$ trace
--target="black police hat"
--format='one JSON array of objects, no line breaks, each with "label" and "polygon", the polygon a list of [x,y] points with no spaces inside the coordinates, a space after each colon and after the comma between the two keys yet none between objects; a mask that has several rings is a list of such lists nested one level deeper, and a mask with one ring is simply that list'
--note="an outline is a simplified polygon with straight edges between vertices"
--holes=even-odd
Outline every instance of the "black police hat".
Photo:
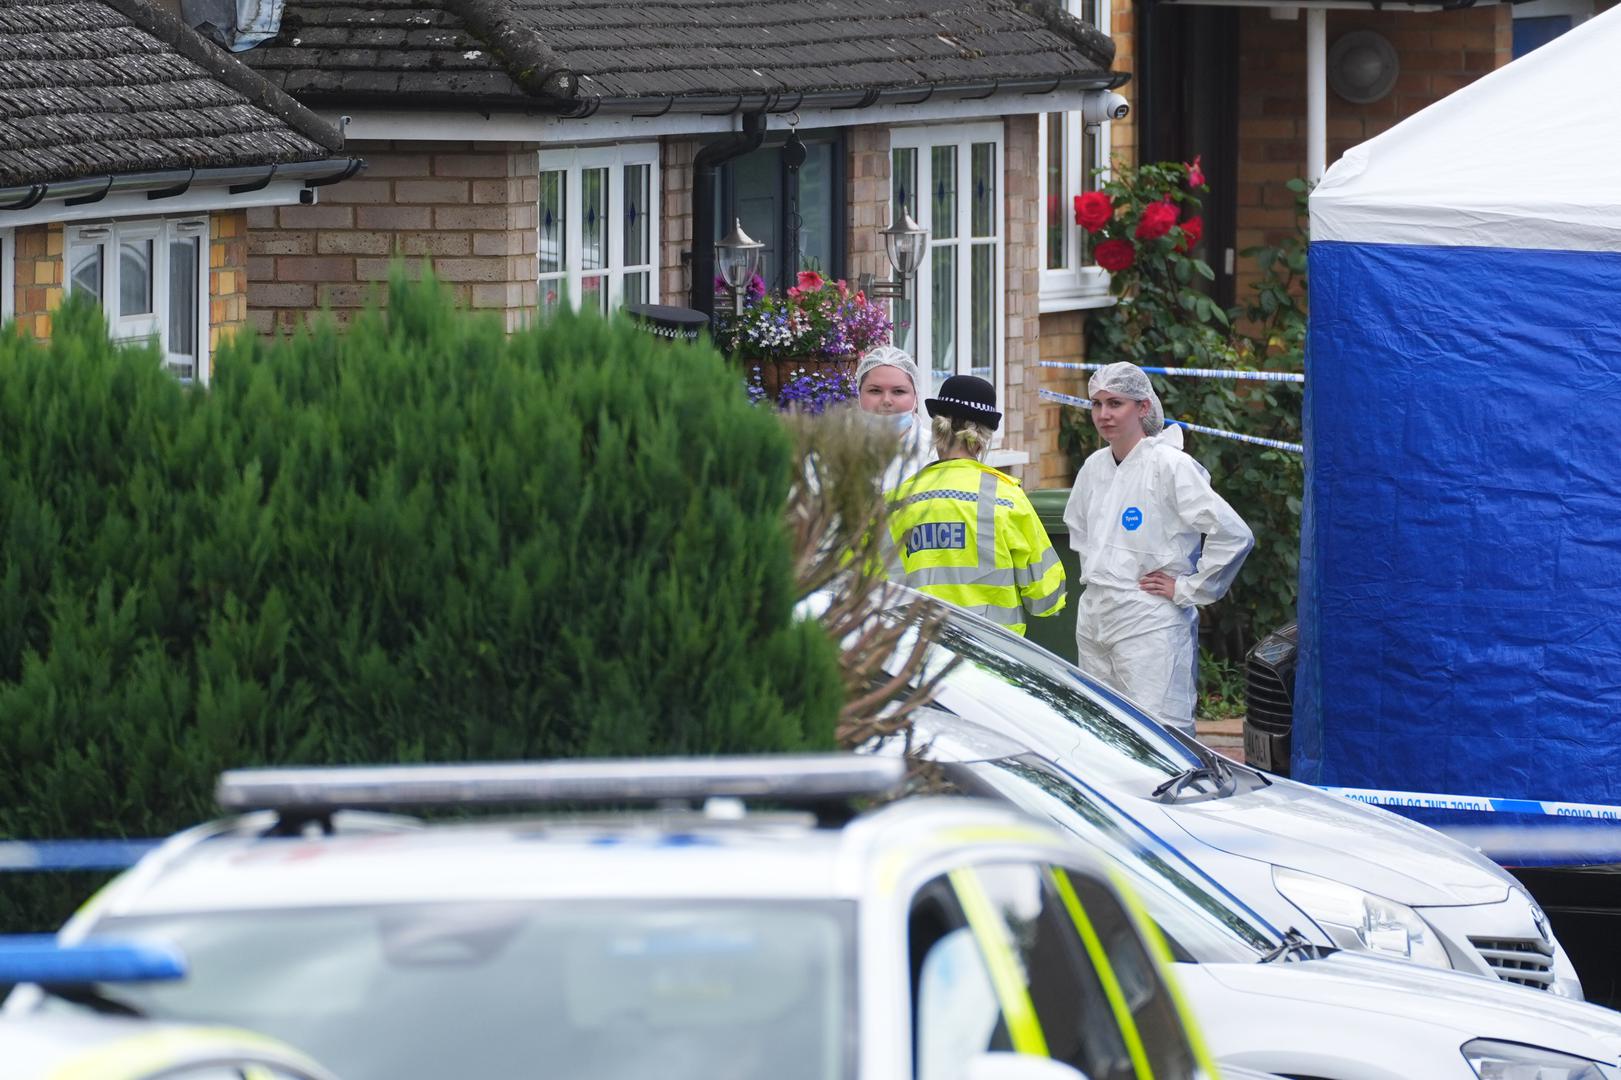
[{"label": "black police hat", "polygon": [[1002,414],[996,408],[995,389],[989,381],[970,375],[952,375],[941,384],[938,397],[927,398],[924,403],[930,417],[944,416],[968,420],[983,424],[994,431],[999,427]]}]

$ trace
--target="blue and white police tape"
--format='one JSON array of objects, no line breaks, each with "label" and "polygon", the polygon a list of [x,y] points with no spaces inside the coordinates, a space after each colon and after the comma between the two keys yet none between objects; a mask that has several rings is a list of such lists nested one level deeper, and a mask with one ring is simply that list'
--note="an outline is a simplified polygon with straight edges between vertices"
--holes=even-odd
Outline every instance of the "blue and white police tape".
[{"label": "blue and white police tape", "polygon": [[[1305,383],[1305,375],[1300,373],[1221,369],[1149,367],[1141,367],[1145,373],[1166,376],[1221,378],[1238,380]],[[1038,365],[1046,368],[1095,371],[1107,365],[1087,363],[1045,361]]]},{"label": "blue and white police tape", "polygon": [[1475,811],[1489,813],[1520,813],[1570,819],[1621,822],[1621,806],[1509,798],[1322,786],[1320,790],[1358,801],[1386,807]]},{"label": "blue and white police tape", "polygon": [[0,871],[85,871],[126,869],[159,845],[161,840],[18,840],[0,841]]},{"label": "blue and white police tape", "polygon": [[[1284,441],[1264,438],[1208,427],[1183,420],[1166,418],[1166,424],[1175,424],[1195,432],[1294,453],[1303,453],[1303,445]],[[1092,403],[1087,399],[1041,388],[1038,395],[1052,402],[1089,409]]]}]

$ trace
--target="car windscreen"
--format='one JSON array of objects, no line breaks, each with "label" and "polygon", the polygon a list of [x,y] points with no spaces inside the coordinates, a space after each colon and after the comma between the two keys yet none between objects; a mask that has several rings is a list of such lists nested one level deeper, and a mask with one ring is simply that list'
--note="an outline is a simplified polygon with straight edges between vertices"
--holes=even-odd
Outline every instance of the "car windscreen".
[{"label": "car windscreen", "polygon": [[961,660],[944,675],[933,704],[975,723],[1034,745],[1062,744],[1066,759],[1086,762],[1088,779],[1138,789],[1169,779],[1200,763],[1198,758],[1163,731],[1131,717],[1090,693],[1075,670],[1051,655],[998,628],[980,626],[953,613],[934,631],[925,666],[925,678],[946,669],[953,657]]},{"label": "car windscreen", "polygon": [[999,797],[1038,817],[1048,819],[1120,868],[1181,958],[1207,962],[1252,962],[1277,943],[1274,937],[1154,838],[1034,754],[946,768],[950,779],[968,793]]},{"label": "car windscreen", "polygon": [[660,901],[451,903],[202,913],[160,917],[112,917],[96,925],[96,934],[171,941],[187,956],[188,975],[181,983],[108,986],[105,994],[151,1017],[230,1025],[269,1034],[320,1060],[345,1080],[514,1080],[525,1077],[589,1077],[595,1080],[742,1080],[849,1080],[854,1042],[853,905],[846,903]]}]

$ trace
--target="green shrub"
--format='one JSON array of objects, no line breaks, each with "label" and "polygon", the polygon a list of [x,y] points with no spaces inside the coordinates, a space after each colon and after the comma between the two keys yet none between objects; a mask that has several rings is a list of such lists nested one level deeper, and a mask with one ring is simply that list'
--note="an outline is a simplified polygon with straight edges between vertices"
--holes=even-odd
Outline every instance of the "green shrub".
[{"label": "green shrub", "polygon": [[[565,315],[507,338],[496,323],[456,311],[436,285],[395,279],[386,312],[368,311],[343,335],[329,324],[286,340],[243,339],[221,350],[209,389],[185,389],[164,373],[154,348],[111,346],[96,310],[66,306],[48,347],[0,334],[0,836],[32,838],[159,835],[213,814],[211,786],[220,769],[244,764],[439,761],[829,748],[842,699],[835,650],[815,623],[796,623],[788,538],[781,519],[793,449],[777,417],[749,405],[734,372],[708,347],[673,347],[621,321]],[[0,910],[0,924],[31,914]]]}]

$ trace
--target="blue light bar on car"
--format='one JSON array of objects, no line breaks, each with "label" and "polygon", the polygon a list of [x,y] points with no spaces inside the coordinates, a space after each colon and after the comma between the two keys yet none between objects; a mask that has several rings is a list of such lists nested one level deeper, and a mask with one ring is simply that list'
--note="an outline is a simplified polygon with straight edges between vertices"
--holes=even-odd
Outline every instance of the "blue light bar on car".
[{"label": "blue light bar on car", "polygon": [[232,770],[221,775],[215,798],[223,808],[317,811],[352,808],[589,803],[695,802],[710,798],[754,799],[787,804],[819,804],[888,792],[903,780],[906,767],[904,760],[840,754],[678,758],[610,759],[498,764],[283,768]]},{"label": "blue light bar on car", "polygon": [[179,949],[166,944],[108,939],[91,939],[75,945],[63,945],[51,934],[26,934],[22,935],[0,935],[0,983],[40,983],[53,985],[166,981],[181,979],[186,976],[186,963]]}]

